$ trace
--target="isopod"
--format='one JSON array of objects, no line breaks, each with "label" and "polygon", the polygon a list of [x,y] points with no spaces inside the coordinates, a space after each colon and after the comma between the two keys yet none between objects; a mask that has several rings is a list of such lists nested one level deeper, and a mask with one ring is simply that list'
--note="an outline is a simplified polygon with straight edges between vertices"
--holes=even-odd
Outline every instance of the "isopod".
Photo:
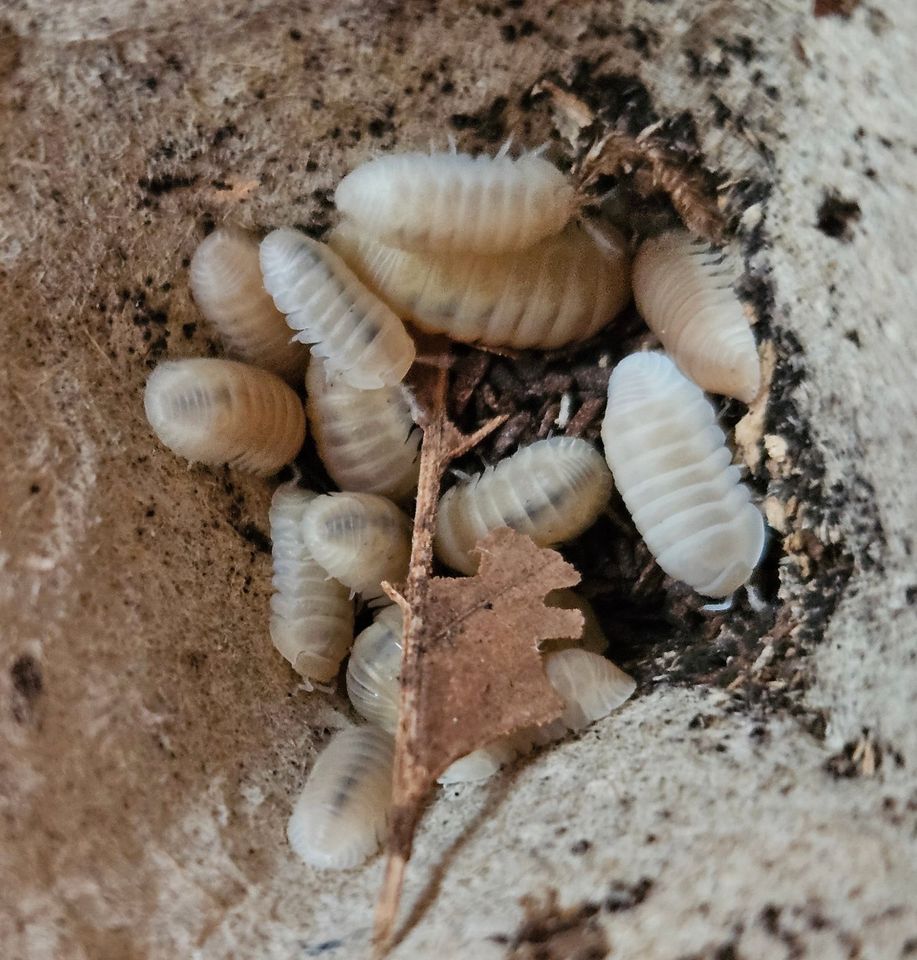
[{"label": "isopod", "polygon": [[287,826],[287,837],[293,851],[306,863],[321,869],[348,869],[358,866],[377,850],[387,825],[391,802],[394,742],[391,735],[373,726],[351,727],[336,734],[318,757],[297,800]]},{"label": "isopod", "polygon": [[309,504],[303,515],[303,529],[305,541],[316,561],[332,576],[366,599],[380,597],[383,593],[381,582],[385,580],[394,584],[403,581],[407,575],[411,546],[411,520],[389,500],[378,495],[357,493],[333,493],[318,497]]},{"label": "isopod", "polygon": [[578,438],[556,437],[535,442],[466,482],[447,491],[440,500],[436,523],[435,548],[437,556],[450,567],[463,573],[474,573],[477,561],[472,552],[476,544],[490,532],[501,527],[510,527],[529,536],[540,546],[549,546],[574,538],[591,526],[608,503],[612,489],[612,477],[600,453],[586,441]]},{"label": "isopod", "polygon": [[402,643],[403,631],[402,614],[399,607],[390,604],[379,611],[374,621],[356,637],[348,664],[346,682],[349,699],[357,711],[367,720],[385,730],[394,733],[398,722],[400,689],[399,678],[403,648]]},{"label": "isopod", "polygon": [[527,249],[498,255],[468,253],[464,255],[413,253],[386,246],[345,220],[332,234],[328,241],[361,279],[374,290],[401,316],[407,317],[424,330],[448,335],[452,339],[494,346],[552,349],[593,336],[618,313],[630,297],[629,259],[624,239],[614,228],[606,228],[604,243],[600,243],[577,223]]},{"label": "isopod", "polygon": [[387,244],[407,249],[441,254],[459,252],[496,253],[523,249],[562,229],[576,210],[575,190],[561,171],[535,153],[526,153],[514,159],[503,150],[497,156],[415,152],[385,155],[364,163],[342,179],[334,195],[337,208],[363,230]]},{"label": "isopod", "polygon": [[445,784],[486,779],[515,757],[529,752],[533,746],[547,744],[562,738],[568,732],[576,732],[607,716],[625,702],[634,692],[636,685],[631,677],[603,656],[580,648],[567,648],[547,654],[543,661],[549,682],[564,702],[564,711],[555,721],[541,727],[524,728],[498,740],[454,762],[440,778],[439,782]]},{"label": "isopod", "polygon": [[704,596],[724,598],[749,579],[763,551],[766,531],[760,511],[750,502],[750,490],[740,482],[740,468],[733,464],[723,431],[716,425],[714,407],[698,387],[685,377],[664,353],[632,353],[614,368],[608,386],[608,403],[601,431],[606,455],[619,490],[636,526],[661,568],[669,575],[688,584]]},{"label": "isopod", "polygon": [[754,337],[733,287],[739,270],[731,258],[683,230],[675,230],[647,240],[641,246],[634,262],[633,285],[636,304],[641,314],[679,368],[704,390],[737,398],[748,404],[754,399],[760,389],[760,366]]},{"label": "isopod", "polygon": [[374,294],[363,285],[336,253],[327,246],[291,229],[279,229],[270,233],[260,244],[260,258],[265,288],[271,295],[277,308],[285,315],[289,326],[297,331],[294,339],[311,345],[312,355],[324,358],[329,375],[340,374],[352,387],[372,389],[401,382],[413,361],[415,354],[414,344],[400,319]]},{"label": "isopod", "polygon": [[305,377],[307,394],[306,411],[319,455],[330,476],[342,490],[381,494],[400,501],[416,490],[419,468],[419,448],[421,433],[414,425],[409,405],[400,385],[385,386],[374,390],[363,390],[352,387],[340,377],[328,380],[324,362],[315,357]]},{"label": "isopod", "polygon": [[352,643],[354,612],[348,589],[327,574],[313,559],[304,539],[302,521],[304,511],[317,495],[290,482],[279,486],[273,494],[269,516],[272,545],[274,594],[271,599],[270,635],[274,645],[298,673],[308,680],[326,682],[334,678]]},{"label": "isopod", "polygon": [[244,361],[272,371],[290,382],[299,381],[308,360],[308,348],[291,341],[291,332],[283,315],[276,309],[270,296],[264,289],[259,260],[259,243],[252,235],[233,227],[221,227],[206,237],[196,249],[190,265],[190,283],[194,299],[207,321],[214,326],[229,349]]},{"label": "isopod", "polygon": [[190,460],[211,465],[228,464],[233,467],[263,475],[274,473],[294,458],[303,444],[306,426],[302,403],[294,391],[275,374],[237,361],[207,358],[168,361],[158,365],[147,381],[144,398],[146,416],[155,434],[173,452]]}]

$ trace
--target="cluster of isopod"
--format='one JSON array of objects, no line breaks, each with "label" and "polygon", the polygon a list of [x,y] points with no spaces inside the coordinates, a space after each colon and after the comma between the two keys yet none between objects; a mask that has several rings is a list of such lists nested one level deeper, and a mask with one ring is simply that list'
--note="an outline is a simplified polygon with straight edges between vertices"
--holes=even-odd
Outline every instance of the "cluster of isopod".
[{"label": "cluster of isopod", "polygon": [[[261,241],[232,227],[220,227],[199,245],[190,268],[193,297],[236,359],[193,359],[165,362],[148,379],[144,403],[151,427],[167,447],[190,460],[271,475],[297,457],[309,425],[319,457],[341,492],[320,495],[289,481],[275,489],[270,512],[274,572],[269,635],[277,649],[308,685],[332,681],[349,653],[346,687],[355,710],[369,722],[337,733],[315,763],[288,824],[289,843],[306,862],[326,869],[355,867],[376,850],[387,823],[399,696],[403,620],[380,586],[405,580],[410,555],[411,519],[403,509],[417,489],[420,439],[403,379],[416,357],[407,325],[485,347],[550,349],[590,338],[612,320],[631,297],[666,351],[627,355],[611,372],[602,436],[604,454],[583,439],[556,436],[533,443],[449,489],[439,502],[434,547],[439,561],[459,574],[475,573],[477,543],[495,528],[512,527],[547,547],[579,537],[604,512],[616,484],[638,530],[663,570],[708,597],[725,598],[748,580],[763,550],[765,529],[702,389],[750,402],[760,390],[757,346],[733,288],[737,272],[726,255],[679,229],[645,240],[631,263],[628,241],[613,228],[579,219],[576,192],[567,177],[535,151],[513,158],[505,147],[495,157],[412,153],[381,156],[350,172],[335,191],[342,221],[324,244],[291,229],[275,229]],[[455,762],[440,779],[444,783],[484,779],[517,755],[603,718],[633,694],[634,681],[603,656],[607,641],[586,599],[570,591],[556,591],[547,602],[583,611],[586,629],[580,638],[555,638],[543,648],[545,672],[566,706],[560,719],[545,727],[519,731]],[[375,613],[372,623],[354,638],[355,597]]]}]

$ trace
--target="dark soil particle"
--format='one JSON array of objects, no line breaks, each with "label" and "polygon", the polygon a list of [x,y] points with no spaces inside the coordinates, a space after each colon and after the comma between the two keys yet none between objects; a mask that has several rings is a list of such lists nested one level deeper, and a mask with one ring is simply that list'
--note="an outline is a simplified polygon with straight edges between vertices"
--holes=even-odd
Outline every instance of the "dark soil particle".
[{"label": "dark soil particle", "polygon": [[194,185],[198,178],[194,175],[164,175],[152,177],[143,177],[137,182],[141,189],[153,196],[159,196],[170,192],[176,189],[186,188]]},{"label": "dark soil particle", "polygon": [[859,204],[853,200],[846,199],[834,191],[830,191],[825,193],[817,213],[817,220],[816,224],[819,230],[826,235],[844,242],[850,242],[853,238],[853,225],[861,218],[861,210]]}]

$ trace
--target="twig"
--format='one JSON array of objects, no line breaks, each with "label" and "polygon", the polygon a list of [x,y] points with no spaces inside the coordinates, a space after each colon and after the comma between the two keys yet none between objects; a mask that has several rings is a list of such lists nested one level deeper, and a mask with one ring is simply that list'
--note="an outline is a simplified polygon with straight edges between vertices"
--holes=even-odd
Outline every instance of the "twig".
[{"label": "twig", "polygon": [[443,474],[451,461],[471,449],[507,419],[505,415],[494,418],[470,436],[465,435],[449,420],[446,409],[446,391],[448,379],[448,352],[444,350],[438,361],[417,365],[413,376],[422,427],[424,431],[409,572],[403,595],[389,585],[385,585],[387,594],[404,610],[402,677],[399,724],[396,736],[391,825],[387,845],[388,860],[375,912],[374,951],[376,958],[383,957],[390,949],[406,864],[410,857],[415,830],[423,807],[423,799],[413,758],[412,745],[421,733],[417,728],[417,700],[422,659],[420,639],[424,624],[412,611],[423,609],[432,570],[434,534],[439,491]]}]

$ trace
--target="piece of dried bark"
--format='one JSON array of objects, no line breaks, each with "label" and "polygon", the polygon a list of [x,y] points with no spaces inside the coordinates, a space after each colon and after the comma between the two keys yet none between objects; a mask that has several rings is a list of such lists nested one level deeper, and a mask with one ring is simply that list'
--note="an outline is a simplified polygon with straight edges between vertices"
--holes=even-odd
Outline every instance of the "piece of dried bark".
[{"label": "piece of dried bark", "polygon": [[582,632],[580,612],[546,607],[542,598],[552,590],[579,583],[579,573],[553,550],[537,547],[528,537],[505,528],[495,532],[479,544],[481,559],[478,574],[465,578],[432,577],[432,546],[439,489],[446,466],[506,419],[497,417],[472,436],[464,436],[446,416],[446,362],[412,371],[414,400],[424,432],[409,576],[402,593],[384,583],[388,595],[403,608],[404,624],[400,716],[396,739],[391,826],[387,844],[388,862],[376,909],[375,942],[378,957],[390,948],[405,867],[410,856],[415,830],[437,778],[454,760],[521,727],[545,724],[559,716],[564,706],[545,676],[538,650],[538,641]]}]

